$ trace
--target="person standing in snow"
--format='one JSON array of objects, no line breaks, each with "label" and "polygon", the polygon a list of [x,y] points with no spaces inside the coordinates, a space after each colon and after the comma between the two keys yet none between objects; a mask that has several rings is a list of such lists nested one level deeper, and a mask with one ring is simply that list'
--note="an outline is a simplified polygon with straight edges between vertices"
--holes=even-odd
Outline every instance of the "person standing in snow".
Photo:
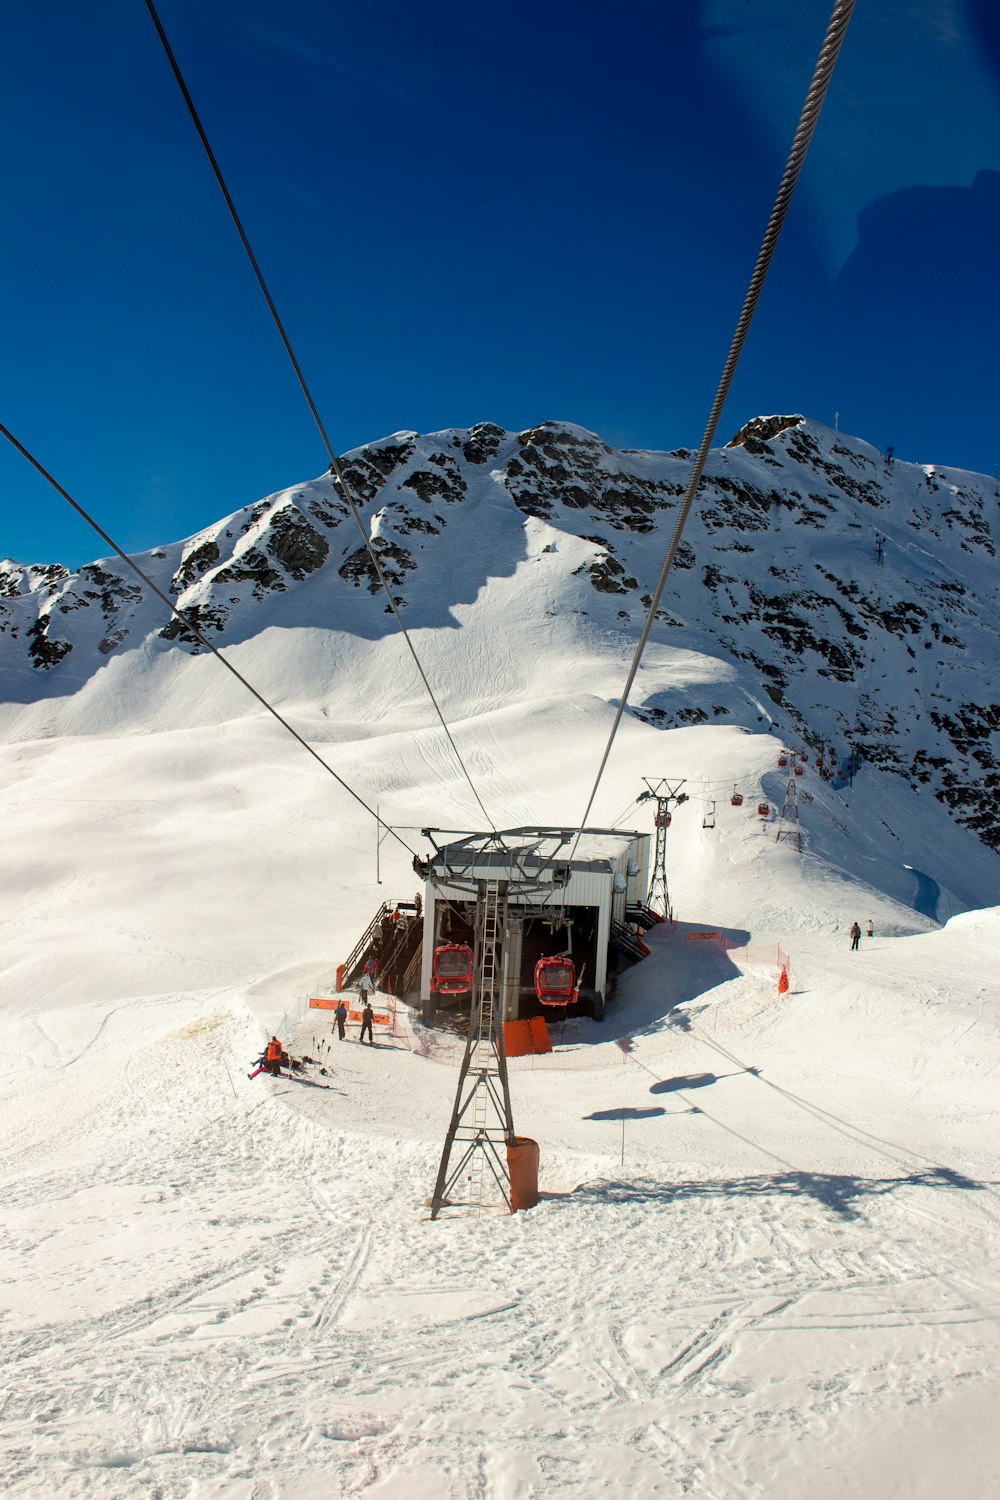
[{"label": "person standing in snow", "polygon": [[869,939],[873,938],[874,933],[873,920],[869,918],[866,925],[866,934]]},{"label": "person standing in snow", "polygon": [[861,928],[855,920],[850,929],[851,943],[851,951],[855,951],[859,949],[861,934]]},{"label": "person standing in snow", "polygon": [[367,1029],[369,1044],[373,1045],[372,1025],[374,1013],[369,999],[366,998],[364,1007],[362,1013],[362,1020],[361,1031],[359,1040],[363,1043]]},{"label": "person standing in snow", "polygon": [[344,1001],[341,999],[335,1010],[335,1019],[339,1041],[345,1040],[345,1029],[348,1016],[348,1011]]}]

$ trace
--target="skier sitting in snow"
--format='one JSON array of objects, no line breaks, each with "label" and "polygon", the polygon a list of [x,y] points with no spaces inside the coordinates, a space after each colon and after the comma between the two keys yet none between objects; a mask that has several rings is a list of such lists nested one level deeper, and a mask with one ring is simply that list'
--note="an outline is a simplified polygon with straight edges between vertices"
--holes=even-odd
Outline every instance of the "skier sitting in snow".
[{"label": "skier sitting in snow", "polygon": [[284,1052],[281,1044],[276,1037],[273,1037],[255,1061],[254,1071],[246,1075],[252,1079],[266,1069],[274,1076],[280,1076],[280,1069],[283,1060],[287,1061],[287,1056]]}]

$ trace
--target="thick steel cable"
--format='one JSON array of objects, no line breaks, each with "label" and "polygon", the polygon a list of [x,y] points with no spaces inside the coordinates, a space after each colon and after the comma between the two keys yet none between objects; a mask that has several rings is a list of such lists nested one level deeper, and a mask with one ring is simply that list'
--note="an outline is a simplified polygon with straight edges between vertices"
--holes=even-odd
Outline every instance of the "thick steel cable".
[{"label": "thick steel cable", "polygon": [[348,487],[340,461],[334,450],[236,208],[164,29],[151,0],[145,0],[145,4],[228,210],[329,459],[331,470],[352,513],[377,578],[460,769],[479,807],[492,830],[496,829],[469,774],[387,583],[356,503]]},{"label": "thick steel cable", "polygon": [[39,460],[0,422],[0,433],[42,477],[101,538],[142,582],[204,647],[209,650],[266,710],[381,827],[386,829],[410,855],[416,853],[338,774],[239,671],[202,631],[198,625],[181,611],[169,597],[138,565],[43,466]]},{"label": "thick steel cable", "polygon": [[621,697],[595,782],[580,824],[581,834],[594,803],[654,621],[662,593],[680,542],[763,285],[849,23],[856,0],[836,0],[783,173],[702,438]]}]

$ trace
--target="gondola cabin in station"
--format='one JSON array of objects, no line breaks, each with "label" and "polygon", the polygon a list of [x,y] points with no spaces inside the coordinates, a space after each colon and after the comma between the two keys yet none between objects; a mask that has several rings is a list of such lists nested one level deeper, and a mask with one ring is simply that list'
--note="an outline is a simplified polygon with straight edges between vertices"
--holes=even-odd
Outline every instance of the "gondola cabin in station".
[{"label": "gondola cabin in station", "polygon": [[[414,861],[424,883],[421,958],[415,958],[413,978],[405,976],[399,992],[412,1003],[419,1003],[428,1019],[438,1008],[467,1006],[472,987],[488,971],[495,977],[504,1022],[517,1020],[555,1006],[600,1018],[618,970],[645,955],[635,936],[636,912],[654,926],[661,918],[644,905],[649,885],[649,832],[590,829],[523,828],[490,833],[461,834],[432,829],[423,830],[435,850],[430,858]],[[497,916],[494,936],[484,939],[481,915],[490,903]]]},{"label": "gondola cabin in station", "polygon": [[566,1006],[575,999],[575,969],[571,960],[561,956],[550,956],[539,959],[535,966],[534,975],[534,985],[537,998],[542,1005],[555,1006]]},{"label": "gondola cabin in station", "polygon": [[455,995],[472,992],[474,954],[472,948],[465,944],[447,944],[434,949],[432,969],[432,988],[439,993],[446,995]]}]

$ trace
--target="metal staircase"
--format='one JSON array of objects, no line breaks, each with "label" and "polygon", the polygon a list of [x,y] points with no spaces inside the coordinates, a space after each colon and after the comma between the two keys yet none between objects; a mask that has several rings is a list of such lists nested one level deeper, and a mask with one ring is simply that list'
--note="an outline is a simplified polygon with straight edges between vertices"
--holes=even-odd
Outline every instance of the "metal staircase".
[{"label": "metal staircase", "polygon": [[625,956],[636,961],[649,955],[650,949],[640,937],[624,924],[616,921],[611,923],[610,945]]},{"label": "metal staircase", "polygon": [[407,983],[419,969],[422,940],[422,923],[415,913],[386,932],[386,923],[394,911],[412,909],[412,903],[403,901],[394,903],[385,902],[379,908],[349,955],[344,966],[343,982],[346,988],[356,983],[369,959],[377,960],[381,987],[389,987],[393,993],[406,994]]},{"label": "metal staircase", "polygon": [[658,912],[653,910],[642,901],[634,900],[627,905],[625,913],[627,922],[647,931],[664,921],[664,917]]},{"label": "metal staircase", "polygon": [[[443,1207],[456,1205],[452,1194],[462,1179],[466,1185],[461,1203],[480,1212],[485,1205],[491,1178],[510,1207],[510,1183],[505,1146],[515,1140],[502,1029],[500,951],[506,924],[507,881],[489,880],[478,883],[475,983],[472,999],[468,1037],[459,1075],[454,1107],[431,1202],[431,1219],[436,1218]],[[453,1167],[450,1160],[455,1147],[458,1160]]]}]

